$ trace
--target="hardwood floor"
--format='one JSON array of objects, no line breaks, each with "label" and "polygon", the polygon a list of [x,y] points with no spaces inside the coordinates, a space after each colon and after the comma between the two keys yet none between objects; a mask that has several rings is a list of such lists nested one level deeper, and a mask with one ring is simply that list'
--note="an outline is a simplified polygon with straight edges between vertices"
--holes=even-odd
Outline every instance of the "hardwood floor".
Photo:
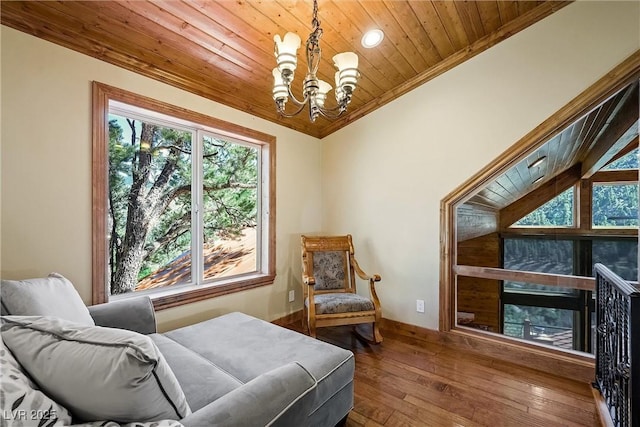
[{"label": "hardwood floor", "polygon": [[[354,352],[356,359],[355,386],[355,403],[346,423],[347,427],[372,426],[555,426],[599,426],[592,390],[588,384],[568,380],[530,369],[473,354],[463,354],[446,346],[402,335],[392,330],[383,330],[384,342],[379,345],[370,345],[358,339],[349,326],[318,329],[318,338]],[[302,326],[297,322],[285,326],[300,331]]]}]

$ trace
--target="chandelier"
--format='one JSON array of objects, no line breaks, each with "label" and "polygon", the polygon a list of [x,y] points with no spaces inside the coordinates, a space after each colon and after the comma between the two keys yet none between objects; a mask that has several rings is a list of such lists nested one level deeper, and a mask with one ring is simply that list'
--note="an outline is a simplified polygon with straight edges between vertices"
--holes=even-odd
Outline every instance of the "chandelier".
[{"label": "chandelier", "polygon": [[[301,38],[296,34],[288,32],[282,40],[278,34],[274,36],[277,67],[273,69],[274,84],[273,91],[273,96],[278,112],[285,117],[292,117],[298,115],[308,104],[310,121],[315,122],[319,114],[328,119],[339,118],[346,110],[356,86],[359,75],[358,68],[358,56],[352,52],[339,53],[333,57],[334,64],[338,70],[335,74],[335,97],[337,105],[331,108],[325,107],[326,95],[333,88],[330,84],[317,78],[317,71],[321,57],[321,49],[319,44],[323,31],[317,16],[318,10],[317,0],[314,0],[312,25],[313,29],[306,42],[307,73],[303,83],[302,100],[298,100],[292,92],[291,87],[297,63],[297,50],[301,44]],[[285,111],[286,103],[290,98],[296,109],[289,113]]]}]

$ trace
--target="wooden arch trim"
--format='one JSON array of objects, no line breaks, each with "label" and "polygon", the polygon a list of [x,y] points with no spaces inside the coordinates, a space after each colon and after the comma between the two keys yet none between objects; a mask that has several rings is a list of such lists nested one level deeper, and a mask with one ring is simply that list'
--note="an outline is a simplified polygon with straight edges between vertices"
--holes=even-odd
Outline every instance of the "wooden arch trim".
[{"label": "wooden arch trim", "polygon": [[[486,185],[504,173],[510,167],[532,153],[549,139],[585,114],[640,77],[640,50],[638,50],[591,86],[522,138],[485,168],[474,175],[454,190],[441,201],[440,245],[441,243],[439,329],[444,332],[455,330],[455,274],[454,270],[456,257],[456,208],[467,200],[478,188]],[[496,340],[503,341],[507,338],[497,337]]]}]

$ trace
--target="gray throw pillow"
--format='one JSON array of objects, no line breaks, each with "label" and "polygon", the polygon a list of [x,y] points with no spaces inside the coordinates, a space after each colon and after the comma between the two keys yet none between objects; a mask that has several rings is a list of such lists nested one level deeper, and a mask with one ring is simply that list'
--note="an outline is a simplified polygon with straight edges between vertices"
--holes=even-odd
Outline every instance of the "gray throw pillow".
[{"label": "gray throw pillow", "polygon": [[22,280],[17,281],[11,280],[1,280],[1,298],[3,309],[3,313],[11,315],[26,316],[53,316],[91,326],[95,324],[87,308],[71,282],[63,276],[57,273],[52,273],[47,277]]},{"label": "gray throw pillow", "polygon": [[74,417],[84,421],[111,420],[118,422],[145,422],[166,419],[180,420],[191,413],[184,394],[175,376],[160,351],[149,337],[132,331],[94,326],[87,326],[53,317],[29,316],[3,316],[1,329],[4,342],[24,368],[44,392],[70,410]]}]

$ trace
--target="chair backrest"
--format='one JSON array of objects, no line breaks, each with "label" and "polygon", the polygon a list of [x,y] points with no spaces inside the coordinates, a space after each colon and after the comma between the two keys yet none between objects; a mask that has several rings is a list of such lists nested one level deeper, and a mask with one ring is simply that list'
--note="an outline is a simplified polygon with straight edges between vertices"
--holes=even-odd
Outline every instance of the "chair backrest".
[{"label": "chair backrest", "polygon": [[303,274],[315,277],[314,291],[319,293],[326,292],[355,292],[355,284],[354,271],[351,262],[354,252],[351,235],[337,236],[305,236],[301,237],[302,249]]}]

